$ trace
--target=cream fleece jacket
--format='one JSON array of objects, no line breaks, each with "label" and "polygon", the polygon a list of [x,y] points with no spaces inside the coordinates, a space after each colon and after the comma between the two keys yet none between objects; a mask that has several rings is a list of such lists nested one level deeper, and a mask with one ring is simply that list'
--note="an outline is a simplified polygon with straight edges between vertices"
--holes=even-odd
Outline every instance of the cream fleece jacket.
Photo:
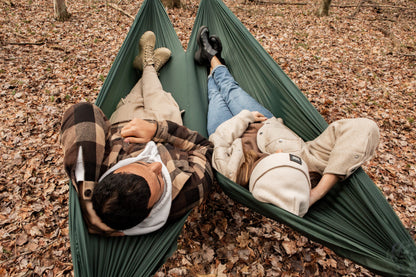
[{"label": "cream fleece jacket", "polygon": [[[350,175],[365,162],[369,160],[374,154],[379,142],[379,131],[376,123],[371,120],[362,118],[338,120],[330,124],[324,132],[312,141],[305,142],[291,130],[283,124],[283,120],[279,118],[270,118],[264,122],[257,135],[257,142],[259,149],[265,153],[273,153],[280,148],[285,152],[299,155],[308,164],[309,170],[323,174],[328,173],[338,175],[343,179]],[[235,183],[238,169],[244,161],[244,157],[241,137],[250,123],[254,122],[254,117],[249,110],[243,110],[237,115],[221,124],[208,139],[214,144],[213,163],[214,168]]]}]

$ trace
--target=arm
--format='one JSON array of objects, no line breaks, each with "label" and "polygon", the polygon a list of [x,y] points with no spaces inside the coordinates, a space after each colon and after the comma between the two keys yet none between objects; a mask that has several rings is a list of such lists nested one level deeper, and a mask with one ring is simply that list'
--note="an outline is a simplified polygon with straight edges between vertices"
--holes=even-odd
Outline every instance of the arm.
[{"label": "arm", "polygon": [[[101,165],[104,157],[106,138],[109,128],[109,122],[101,110],[95,105],[88,103],[80,103],[70,107],[64,114],[61,127],[60,138],[64,153],[64,168],[76,187],[76,181],[92,181],[96,182],[100,176]],[[82,172],[82,174],[75,174],[75,171]],[[83,169],[80,171],[80,166]]]},{"label": "arm", "polygon": [[189,153],[186,166],[180,168],[185,171],[184,173],[190,175],[186,182],[173,199],[170,213],[169,220],[176,220],[184,216],[188,211],[202,203],[209,193],[214,182],[214,173],[211,166],[212,149],[205,154],[200,151],[193,151]]},{"label": "arm", "polygon": [[232,181],[236,181],[236,173],[244,160],[244,156],[243,149],[240,137],[241,137],[248,127],[250,123],[257,121],[263,121],[267,119],[264,116],[258,112],[249,112],[248,110],[244,110],[232,118],[222,123],[210,137],[210,141],[214,143],[213,163],[213,167]]},{"label": "arm", "polygon": [[146,143],[151,140],[161,143],[169,143],[178,148],[185,151],[192,151],[204,147],[212,147],[211,143],[205,138],[197,132],[178,124],[170,121],[150,122],[145,120],[136,118],[131,121],[121,130],[121,134],[125,139],[125,141],[133,143]]},{"label": "arm", "polygon": [[356,119],[344,119],[333,122],[328,127],[319,137],[312,141],[310,145],[315,143],[320,144],[331,142],[333,146],[329,155],[328,164],[323,173],[323,177],[315,188],[311,190],[310,206],[324,196],[333,186],[338,181],[343,180],[352,174],[356,169],[373,156],[379,141],[379,131],[377,126],[372,120],[361,118]]},{"label": "arm", "polygon": [[101,174],[101,166],[104,158],[106,141],[110,126],[109,122],[102,111],[95,105],[88,103],[80,103],[70,107],[64,114],[61,127],[60,139],[64,152],[64,163],[65,169],[77,191],[84,220],[90,233],[105,235],[118,236],[123,234],[110,228],[103,223],[96,214],[92,206],[91,197],[91,193],[87,194],[85,192],[92,191]]},{"label": "arm", "polygon": [[178,148],[185,151],[193,151],[197,149],[205,148],[209,147],[212,151],[213,146],[210,141],[197,132],[189,129],[184,126],[175,123],[170,121],[162,121],[157,123],[157,131],[153,139],[155,142],[164,143],[169,143]]},{"label": "arm", "polygon": [[[168,143],[177,149],[172,162],[167,165],[168,169],[172,165],[176,167],[173,174],[173,184],[178,184],[178,186],[173,185],[172,194],[173,199],[170,213],[169,220],[179,219],[194,207],[198,206],[205,198],[208,194],[213,183],[214,175],[211,165],[213,147],[212,143],[198,133],[187,128],[170,121],[157,122],[157,130],[153,139],[155,142],[164,143]],[[170,148],[169,152],[176,151]],[[160,152],[161,156],[164,156],[164,153]]]},{"label": "arm", "polygon": [[327,173],[329,174],[324,174],[319,182],[316,187],[313,188],[310,193],[310,197],[309,206],[311,206],[319,200],[329,192],[329,191],[340,179],[337,175]]},{"label": "arm", "polygon": [[[126,142],[137,143],[146,143],[151,140],[158,142],[167,142],[185,151],[189,151],[200,145],[206,146],[210,143],[202,136],[198,132],[194,131],[170,121],[151,122],[141,119],[135,118],[123,127],[121,131],[121,136],[124,137]],[[226,140],[231,142],[236,138],[241,136],[247,128],[249,123],[257,121],[263,121],[267,119],[259,112],[250,112],[246,110],[241,112],[236,116],[222,124],[218,127],[220,139],[224,136],[227,136]]]},{"label": "arm", "polygon": [[236,139],[241,137],[246,130],[250,123],[255,122],[256,119],[254,114],[247,110],[243,110],[238,114],[223,123],[217,127],[216,131],[211,135],[209,139],[214,143],[215,147],[224,147],[229,148]]}]

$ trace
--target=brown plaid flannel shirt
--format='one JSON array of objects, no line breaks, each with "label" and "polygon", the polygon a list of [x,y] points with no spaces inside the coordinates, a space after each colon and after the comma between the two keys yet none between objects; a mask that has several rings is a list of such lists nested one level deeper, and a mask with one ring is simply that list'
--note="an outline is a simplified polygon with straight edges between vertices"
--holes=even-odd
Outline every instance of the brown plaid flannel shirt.
[{"label": "brown plaid flannel shirt", "polygon": [[[78,193],[84,218],[91,233],[98,233],[107,235],[116,234],[116,230],[113,230],[100,221],[92,207],[91,199],[94,186],[102,174],[119,161],[131,157],[137,156],[144,148],[146,144],[125,144],[119,132],[125,123],[111,125],[101,110],[95,105],[88,103],[79,103],[69,108],[64,114],[61,129],[61,141],[64,151],[64,163],[65,169]],[[208,140],[196,132],[170,121],[156,122],[157,130],[153,140],[156,144],[163,162],[169,171],[172,181],[172,206],[168,220],[175,220],[185,215],[188,211],[202,202],[209,191],[214,177],[211,162],[213,146]],[[76,183],[75,170],[79,148],[82,147],[82,155],[85,171],[85,181]]]}]

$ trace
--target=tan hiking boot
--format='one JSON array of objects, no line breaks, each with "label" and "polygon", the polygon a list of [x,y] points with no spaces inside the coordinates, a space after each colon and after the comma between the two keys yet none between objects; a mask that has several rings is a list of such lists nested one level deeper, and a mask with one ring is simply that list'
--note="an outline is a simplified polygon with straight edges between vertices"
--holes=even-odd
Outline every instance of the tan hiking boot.
[{"label": "tan hiking boot", "polygon": [[171,56],[171,52],[168,48],[164,47],[160,47],[162,48],[159,48],[154,51],[154,65],[156,72],[160,72],[159,71],[166,63],[170,58]]},{"label": "tan hiking boot", "polygon": [[143,70],[143,68],[149,65],[154,65],[154,50],[156,38],[154,33],[152,31],[148,31],[144,33],[140,39],[139,44],[139,55],[136,56],[133,62],[133,67],[141,71]]}]

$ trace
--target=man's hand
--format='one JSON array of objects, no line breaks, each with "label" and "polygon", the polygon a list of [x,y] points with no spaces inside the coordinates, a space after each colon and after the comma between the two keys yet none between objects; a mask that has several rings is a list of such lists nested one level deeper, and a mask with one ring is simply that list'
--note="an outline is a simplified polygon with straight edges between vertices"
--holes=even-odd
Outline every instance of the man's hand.
[{"label": "man's hand", "polygon": [[157,128],[157,125],[148,121],[141,119],[136,118],[132,120],[127,124],[127,125],[122,128],[121,132],[121,136],[125,138],[125,142],[134,143],[146,143],[150,141],[154,136],[156,132]]},{"label": "man's hand", "polygon": [[257,111],[253,111],[251,112],[255,119],[254,122],[259,122],[267,120],[267,116],[266,118],[264,115]]}]

